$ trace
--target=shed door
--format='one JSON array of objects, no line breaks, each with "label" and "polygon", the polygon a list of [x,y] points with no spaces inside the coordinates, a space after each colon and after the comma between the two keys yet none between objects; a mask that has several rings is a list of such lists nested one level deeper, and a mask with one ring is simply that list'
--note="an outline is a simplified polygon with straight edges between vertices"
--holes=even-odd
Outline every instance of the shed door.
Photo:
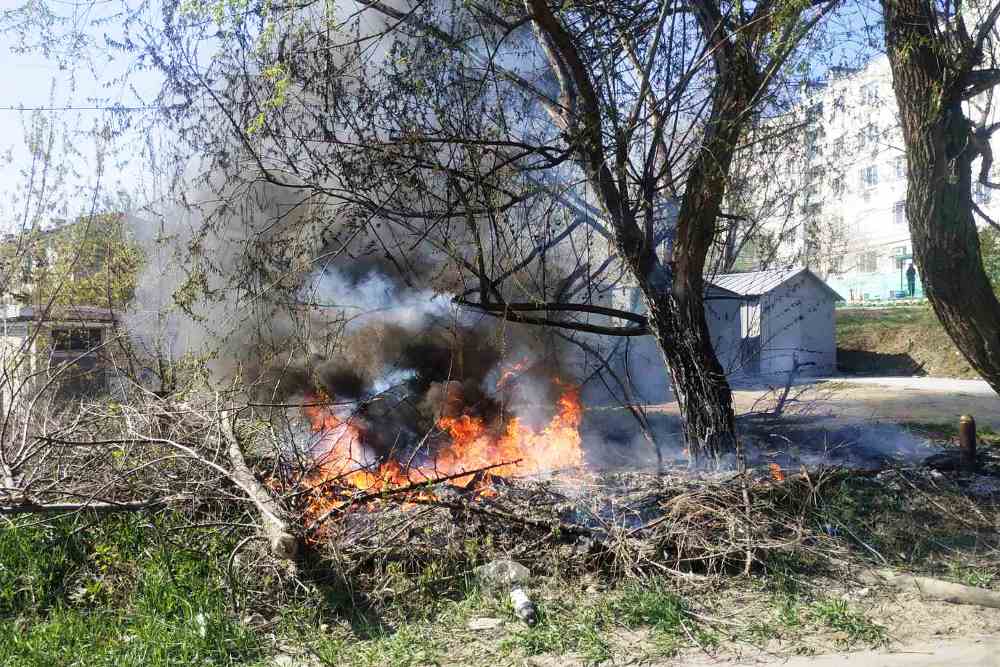
[{"label": "shed door", "polygon": [[746,373],[756,375],[760,374],[761,332],[761,311],[759,298],[742,303],[740,312],[741,328],[740,367]]}]

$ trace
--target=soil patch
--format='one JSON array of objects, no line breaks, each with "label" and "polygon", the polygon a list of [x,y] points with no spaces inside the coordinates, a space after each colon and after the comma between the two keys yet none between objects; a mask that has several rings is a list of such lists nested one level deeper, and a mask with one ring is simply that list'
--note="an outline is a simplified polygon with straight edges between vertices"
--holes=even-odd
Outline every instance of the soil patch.
[{"label": "soil patch", "polygon": [[979,377],[950,339],[929,306],[880,309],[849,309],[836,311],[838,369],[842,372],[861,375],[920,375],[972,379]]}]

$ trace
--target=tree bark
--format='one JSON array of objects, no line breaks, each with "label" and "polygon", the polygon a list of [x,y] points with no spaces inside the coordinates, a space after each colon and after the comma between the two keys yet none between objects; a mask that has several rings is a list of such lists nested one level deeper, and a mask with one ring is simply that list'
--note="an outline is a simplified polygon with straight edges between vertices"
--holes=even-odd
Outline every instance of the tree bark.
[{"label": "tree bark", "polygon": [[968,362],[1000,394],[1000,305],[984,270],[972,202],[972,163],[978,154],[971,139],[973,128],[962,108],[974,73],[967,51],[959,50],[940,36],[943,27],[928,0],[882,0],[886,41],[908,161],[906,210],[915,258],[927,296],[943,326]]},{"label": "tree bark", "polygon": [[673,388],[685,427],[684,437],[690,458],[695,462],[709,462],[717,465],[723,456],[737,452],[738,441],[730,387],[723,369],[716,356],[705,319],[701,292],[672,290],[664,291],[646,286],[643,291],[649,317],[649,323],[671,376]]},{"label": "tree bark", "polygon": [[[674,390],[685,424],[685,439],[691,458],[696,461],[706,459],[718,465],[722,456],[740,452],[730,386],[713,347],[704,309],[706,259],[716,234],[716,226],[738,140],[751,118],[752,98],[763,82],[751,53],[740,43],[734,44],[722,36],[715,45],[716,79],[713,85],[712,104],[698,155],[691,166],[677,222],[676,241],[664,267],[653,257],[645,260],[673,274],[665,280],[641,266],[629,263],[643,293],[649,315],[649,323],[671,375]],[[717,19],[710,16],[704,32],[710,36]]]}]

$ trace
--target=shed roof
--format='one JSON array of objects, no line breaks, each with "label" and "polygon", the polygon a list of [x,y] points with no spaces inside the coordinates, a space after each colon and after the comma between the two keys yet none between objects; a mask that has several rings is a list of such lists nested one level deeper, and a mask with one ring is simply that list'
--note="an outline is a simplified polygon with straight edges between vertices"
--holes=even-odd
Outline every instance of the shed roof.
[{"label": "shed roof", "polygon": [[788,268],[741,273],[721,274],[713,277],[710,282],[714,285],[730,291],[739,295],[751,297],[765,294],[774,290],[792,279],[801,275],[814,281],[824,289],[834,300],[840,301],[844,299],[825,282],[806,267],[792,267]]},{"label": "shed roof", "polygon": [[116,319],[115,313],[106,308],[78,305],[58,307],[54,306],[48,309],[21,305],[7,305],[1,319],[12,321],[75,322],[83,324],[90,323],[114,323]]}]

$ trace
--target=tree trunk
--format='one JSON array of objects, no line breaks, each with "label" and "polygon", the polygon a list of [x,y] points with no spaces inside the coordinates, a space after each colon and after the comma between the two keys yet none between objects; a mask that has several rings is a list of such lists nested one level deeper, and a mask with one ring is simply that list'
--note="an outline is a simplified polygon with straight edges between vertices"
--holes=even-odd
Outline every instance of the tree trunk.
[{"label": "tree trunk", "polygon": [[704,275],[707,256],[716,235],[716,228],[738,140],[750,119],[751,97],[761,82],[750,54],[742,48],[722,47],[726,53],[724,59],[720,56],[719,76],[714,85],[711,111],[697,158],[691,163],[682,205],[678,214],[676,239],[667,265],[672,275],[669,280],[659,280],[657,273],[630,262],[645,299],[650,325],[670,372],[674,391],[685,425],[685,441],[693,461],[707,460],[717,465],[725,454],[741,455],[737,433],[730,386],[713,347],[704,309]]},{"label": "tree trunk", "polygon": [[977,156],[971,140],[971,125],[963,111],[955,64],[947,58],[948,45],[934,29],[936,18],[927,0],[883,0],[886,39],[908,163],[906,210],[916,262],[926,294],[944,328],[968,361],[996,392],[1000,393],[1000,305],[983,267],[972,204],[972,162]]},{"label": "tree trunk", "polygon": [[690,297],[679,301],[675,292],[644,291],[649,324],[671,376],[673,391],[678,403],[685,428],[684,435],[689,454],[693,462],[708,462],[718,466],[723,456],[737,452],[738,442],[730,386],[714,350],[704,313],[703,300],[700,292],[687,292]]}]

